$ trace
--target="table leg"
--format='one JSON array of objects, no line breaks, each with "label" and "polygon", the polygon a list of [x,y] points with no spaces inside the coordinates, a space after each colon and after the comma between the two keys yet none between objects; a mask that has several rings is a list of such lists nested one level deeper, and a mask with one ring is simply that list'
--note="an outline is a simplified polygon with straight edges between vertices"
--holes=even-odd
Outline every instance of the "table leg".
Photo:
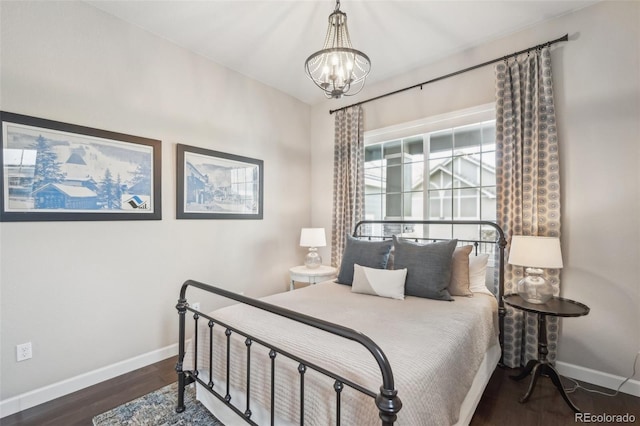
[{"label": "table leg", "polygon": [[514,380],[518,381],[528,376],[531,372],[538,361],[536,360],[530,360],[520,373],[516,375],[512,375],[509,377]]},{"label": "table leg", "polygon": [[539,363],[536,363],[536,364],[533,368],[531,381],[527,391],[523,397],[518,400],[522,403],[526,402],[530,397],[532,393],[538,378],[542,372],[543,368],[539,368],[543,365]]},{"label": "table leg", "polygon": [[580,413],[581,411],[569,398],[565,391],[560,379],[559,375],[556,369],[552,365],[547,363],[543,365],[543,373],[549,376],[552,381],[558,390],[569,407],[576,413]]}]

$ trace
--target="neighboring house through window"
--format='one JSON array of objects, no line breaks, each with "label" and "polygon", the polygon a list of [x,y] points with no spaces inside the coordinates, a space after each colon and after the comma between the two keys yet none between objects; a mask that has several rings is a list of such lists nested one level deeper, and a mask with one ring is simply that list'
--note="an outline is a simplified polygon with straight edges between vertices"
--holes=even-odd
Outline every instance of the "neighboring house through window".
[{"label": "neighboring house through window", "polygon": [[[365,133],[365,219],[376,220],[496,220],[495,140],[494,104],[479,107]],[[434,238],[457,238],[467,240],[478,240],[481,233],[493,233],[493,228],[484,229],[474,225],[457,226],[445,225],[431,225],[404,230],[412,236]]]}]

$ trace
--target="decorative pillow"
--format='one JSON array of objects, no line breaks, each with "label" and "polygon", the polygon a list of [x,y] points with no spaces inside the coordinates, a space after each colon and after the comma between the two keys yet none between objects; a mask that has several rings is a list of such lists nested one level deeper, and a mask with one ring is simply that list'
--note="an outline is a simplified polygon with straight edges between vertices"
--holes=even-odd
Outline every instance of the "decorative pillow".
[{"label": "decorative pillow", "polygon": [[352,285],[354,269],[355,264],[372,268],[385,269],[388,261],[389,253],[393,244],[393,240],[377,241],[360,240],[349,235],[347,235],[346,245],[337,279],[337,282],[341,284]]},{"label": "decorative pillow", "polygon": [[421,245],[400,239],[394,236],[395,256],[394,260],[396,269],[408,268],[404,294],[414,296],[442,300],[453,300],[447,289],[450,283],[452,258],[453,253],[457,244],[457,240],[452,240]]},{"label": "decorative pillow", "polygon": [[448,290],[451,296],[473,296],[473,294],[470,290],[469,269],[469,256],[473,248],[472,244],[467,246],[458,247],[453,251],[451,278],[449,283]]},{"label": "decorative pillow", "polygon": [[393,270],[370,268],[355,264],[352,285],[352,292],[372,295],[402,300],[404,299],[404,289],[407,272],[407,269]]},{"label": "decorative pillow", "polygon": [[487,293],[492,294],[486,287],[486,274],[489,254],[480,254],[476,256],[469,256],[469,274],[470,284],[469,288],[471,292]]}]

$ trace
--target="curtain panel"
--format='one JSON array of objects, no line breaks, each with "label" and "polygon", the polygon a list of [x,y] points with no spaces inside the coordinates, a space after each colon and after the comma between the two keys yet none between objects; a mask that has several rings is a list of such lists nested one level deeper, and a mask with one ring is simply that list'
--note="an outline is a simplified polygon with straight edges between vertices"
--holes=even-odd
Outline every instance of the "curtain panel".
[{"label": "curtain panel", "polygon": [[352,232],[356,223],[362,219],[364,206],[364,145],[363,110],[361,106],[355,106],[345,110],[337,111],[335,118],[334,172],[333,183],[333,210],[331,248],[331,265],[339,268],[346,243],[346,235]]},{"label": "curtain panel", "polygon": [[[552,81],[550,48],[546,47],[496,65],[496,173],[497,195],[497,221],[505,232],[508,241],[515,235],[549,236],[560,237],[560,190],[558,144]],[[537,316],[507,307],[504,331],[504,363],[510,367],[517,367],[537,357]],[[558,337],[558,322],[556,317],[549,317],[547,323],[549,361],[555,361]],[[517,282],[523,277],[524,268],[506,264],[505,272],[505,293],[516,292]],[[553,286],[555,296],[559,295],[560,271],[545,269],[545,276]]]}]

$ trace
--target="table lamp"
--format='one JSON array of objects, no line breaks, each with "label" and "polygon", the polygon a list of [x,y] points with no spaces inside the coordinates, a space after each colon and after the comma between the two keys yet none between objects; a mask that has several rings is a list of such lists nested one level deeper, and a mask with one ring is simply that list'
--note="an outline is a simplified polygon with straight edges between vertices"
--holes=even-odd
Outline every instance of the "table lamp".
[{"label": "table lamp", "polygon": [[319,267],[322,262],[322,258],[317,252],[317,247],[322,247],[326,246],[325,232],[324,228],[302,228],[300,239],[300,247],[309,247],[309,251],[306,256],[304,264],[307,268],[314,269]]},{"label": "table lamp", "polygon": [[517,283],[517,292],[526,302],[537,304],[543,304],[553,297],[553,288],[550,282],[542,276],[543,272],[541,268],[559,269],[563,267],[560,244],[559,238],[552,237],[530,236],[513,236],[511,242],[508,263],[514,265],[525,267],[525,276]]}]

